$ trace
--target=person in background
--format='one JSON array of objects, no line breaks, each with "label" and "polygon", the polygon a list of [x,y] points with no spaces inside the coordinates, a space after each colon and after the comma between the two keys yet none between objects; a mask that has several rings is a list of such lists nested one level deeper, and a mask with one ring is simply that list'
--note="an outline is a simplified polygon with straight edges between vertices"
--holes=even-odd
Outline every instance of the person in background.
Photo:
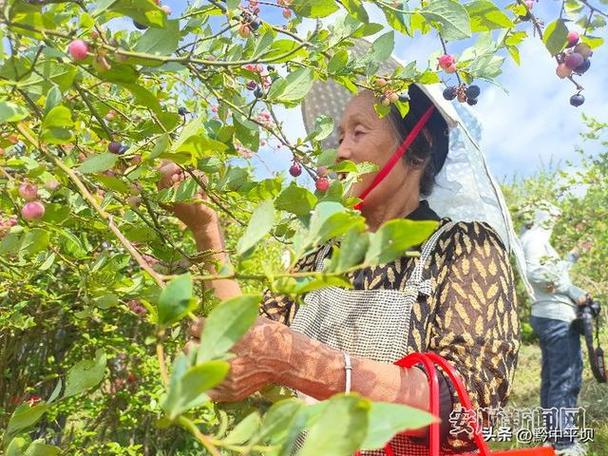
[{"label": "person in background", "polygon": [[[572,324],[577,317],[577,306],[584,304],[591,297],[587,292],[573,285],[568,271],[581,255],[576,247],[562,260],[550,242],[552,231],[562,211],[547,202],[541,202],[535,213],[533,222],[520,238],[526,261],[526,275],[533,288],[532,305],[530,324],[539,337],[542,356],[541,387],[541,408],[547,410],[555,408],[556,412],[545,414],[545,424],[548,434],[548,439],[559,456],[582,456],[586,454],[585,448],[572,436],[572,432],[568,430],[567,413],[560,413],[560,409],[571,409],[577,407],[577,398],[581,388],[583,361],[579,334]],[[583,243],[582,249],[588,248],[588,243]]]}]

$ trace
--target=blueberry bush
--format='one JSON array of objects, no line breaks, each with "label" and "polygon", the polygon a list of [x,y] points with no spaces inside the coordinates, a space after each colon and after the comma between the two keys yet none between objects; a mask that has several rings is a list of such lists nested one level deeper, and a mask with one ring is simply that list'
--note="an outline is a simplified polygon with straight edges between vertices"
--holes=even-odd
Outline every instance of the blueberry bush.
[{"label": "blueberry bush", "polygon": [[[372,402],[355,394],[338,395],[316,406],[307,406],[282,389],[269,389],[236,404],[215,404],[204,394],[226,376],[230,349],[254,321],[263,290],[297,297],[328,284],[347,285],[342,275],[356,268],[391,261],[431,232],[433,224],[400,220],[387,222],[375,233],[366,232],[365,220],[353,207],[358,200],[343,196],[358,176],[374,169],[367,163],[335,162],[335,152],[320,145],[333,130],[333,118],[318,117],[315,130],[295,141],[289,140],[279,108],[297,108],[315,81],[331,79],[352,91],[369,88],[382,97],[375,110],[383,116],[394,103],[405,116],[408,110],[407,87],[413,83],[446,83],[445,97],[474,105],[481,92],[477,81],[496,81],[505,57],[519,61],[518,47],[526,38],[543,40],[558,65],[557,75],[573,82],[576,92],[572,105],[581,105],[582,77],[603,40],[594,35],[605,27],[605,13],[583,0],[564,1],[559,17],[546,25],[534,15],[532,1],[499,6],[491,1],[424,0],[420,2],[307,0],[191,1],[178,13],[154,0],[9,0],[0,3],[0,424],[3,452],[8,455],[103,454],[288,454],[302,429],[316,437],[305,442],[302,454],[347,455],[359,448],[378,448],[396,432],[431,423],[431,415],[403,406]],[[214,275],[204,266],[208,252],[198,252],[190,233],[166,208],[176,202],[197,202],[202,188],[222,220],[233,266],[214,268]],[[412,61],[389,74],[378,74],[379,64],[393,53],[397,33],[412,40],[421,35],[437,36],[437,49],[422,66]],[[290,272],[296,261],[324,241],[341,236],[342,244],[323,274]],[[287,151],[292,157],[291,168],[266,179],[257,178],[251,160],[262,149]],[[238,279],[247,294],[221,303],[204,286],[205,281],[219,277]],[[188,355],[182,353],[188,322],[197,316],[207,316],[201,347]],[[171,188],[158,189],[160,162],[174,161],[189,177]],[[359,37],[374,42],[364,58],[354,58],[348,50]],[[371,9],[382,16],[385,25],[371,21]]]}]

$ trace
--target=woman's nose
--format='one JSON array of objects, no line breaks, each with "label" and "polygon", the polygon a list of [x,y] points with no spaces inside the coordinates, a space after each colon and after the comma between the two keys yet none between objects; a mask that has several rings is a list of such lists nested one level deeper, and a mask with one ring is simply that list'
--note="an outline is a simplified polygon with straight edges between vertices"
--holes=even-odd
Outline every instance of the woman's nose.
[{"label": "woman's nose", "polygon": [[337,151],[337,161],[339,161],[351,159],[352,155],[352,153],[351,146],[347,137],[345,136],[341,143],[339,145]]}]

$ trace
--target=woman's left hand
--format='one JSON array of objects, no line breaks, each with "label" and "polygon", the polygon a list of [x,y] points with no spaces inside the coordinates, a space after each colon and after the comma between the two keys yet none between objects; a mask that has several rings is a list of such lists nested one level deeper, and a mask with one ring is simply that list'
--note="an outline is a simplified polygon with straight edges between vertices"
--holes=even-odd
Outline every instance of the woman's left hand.
[{"label": "woman's left hand", "polygon": [[[228,374],[222,383],[207,392],[211,399],[217,402],[232,402],[239,401],[270,384],[279,383],[285,370],[285,355],[287,351],[289,338],[287,327],[281,324],[259,316],[255,323],[241,339],[229,351],[236,356],[229,360],[230,369]],[[200,319],[191,325],[190,329],[193,339],[186,345],[185,350],[189,351],[198,348],[200,335],[204,325],[204,319]]]}]

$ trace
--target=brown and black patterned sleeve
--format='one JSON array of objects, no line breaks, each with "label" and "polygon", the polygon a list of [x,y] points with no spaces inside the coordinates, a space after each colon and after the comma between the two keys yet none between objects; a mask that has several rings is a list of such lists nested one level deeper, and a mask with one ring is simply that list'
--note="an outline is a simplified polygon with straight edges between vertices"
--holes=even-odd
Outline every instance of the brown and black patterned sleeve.
[{"label": "brown and black patterned sleeve", "polygon": [[[475,410],[491,407],[495,408],[504,406],[511,389],[519,346],[519,323],[516,306],[515,285],[507,251],[497,234],[488,224],[480,222],[460,222],[450,230],[451,241],[445,251],[447,257],[439,272],[436,293],[436,312],[431,324],[429,350],[437,353],[453,365],[462,378]],[[472,446],[465,432],[456,437],[448,436],[448,447],[455,449],[468,449]],[[453,403],[458,405],[459,401],[452,389]]]}]

